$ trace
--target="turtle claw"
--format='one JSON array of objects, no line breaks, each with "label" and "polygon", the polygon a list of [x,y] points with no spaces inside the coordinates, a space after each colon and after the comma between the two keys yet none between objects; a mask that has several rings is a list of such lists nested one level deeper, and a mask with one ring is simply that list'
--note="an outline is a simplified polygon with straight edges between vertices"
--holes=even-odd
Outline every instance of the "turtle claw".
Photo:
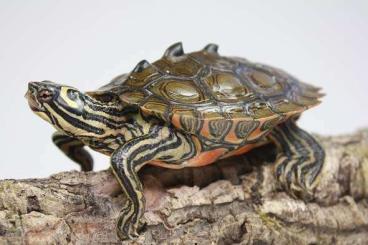
[{"label": "turtle claw", "polygon": [[136,239],[140,236],[139,235],[136,229],[132,225],[128,225],[130,226],[125,229],[129,231],[127,231],[119,229],[119,227],[117,227],[117,233],[120,239],[123,240],[138,240]]},{"label": "turtle claw", "polygon": [[301,199],[307,202],[312,201],[314,197],[314,193],[313,189],[310,189],[305,186],[299,186],[293,183],[288,191],[291,196],[297,199]]},{"label": "turtle claw", "polygon": [[140,235],[136,232],[135,232],[131,235],[131,239],[134,240],[138,238],[139,236]]},{"label": "turtle claw", "polygon": [[[125,208],[122,209],[119,215],[117,225],[117,233],[119,237],[121,240],[125,240],[129,239],[131,240],[135,240],[140,236],[138,231],[141,230],[142,225],[140,219],[136,217],[138,215],[135,213],[131,213],[131,209],[133,208],[130,202],[128,202]],[[133,221],[135,220],[136,222]]]}]

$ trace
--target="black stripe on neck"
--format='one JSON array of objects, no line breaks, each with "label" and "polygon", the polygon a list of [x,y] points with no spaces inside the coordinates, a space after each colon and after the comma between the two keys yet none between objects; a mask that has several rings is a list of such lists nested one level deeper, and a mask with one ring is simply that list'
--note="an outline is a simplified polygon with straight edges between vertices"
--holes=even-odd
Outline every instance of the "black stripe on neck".
[{"label": "black stripe on neck", "polygon": [[73,126],[77,128],[81,129],[85,131],[94,133],[100,135],[104,134],[104,130],[100,128],[95,127],[88,124],[73,117],[72,117],[63,111],[59,109],[56,105],[52,104],[50,104],[50,107],[59,115],[65,120]]}]

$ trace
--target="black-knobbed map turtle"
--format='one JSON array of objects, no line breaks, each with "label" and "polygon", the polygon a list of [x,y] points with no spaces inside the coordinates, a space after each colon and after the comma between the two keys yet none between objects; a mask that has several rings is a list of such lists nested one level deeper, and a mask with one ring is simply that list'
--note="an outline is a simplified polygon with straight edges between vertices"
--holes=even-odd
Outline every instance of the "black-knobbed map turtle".
[{"label": "black-knobbed map turtle", "polygon": [[48,81],[30,82],[27,97],[32,110],[55,127],[57,131],[53,136],[53,141],[70,158],[81,165],[83,171],[92,170],[92,159],[83,146],[87,146],[111,157],[111,167],[129,201],[121,211],[117,223],[118,233],[121,239],[137,237],[139,224],[145,209],[145,201],[140,180],[137,173],[146,163],[168,168],[196,167],[210,164],[219,159],[244,153],[267,142],[273,142],[277,147],[278,153],[275,165],[275,174],[280,183],[290,195],[311,199],[313,194],[324,160],[324,151],[312,136],[297,127],[295,121],[303,111],[318,104],[322,95],[316,87],[303,83],[281,70],[257,63],[253,63],[245,59],[219,56],[216,45],[210,44],[199,52],[185,53],[180,42],[168,47],[162,58],[151,64],[143,60],[129,73],[119,76],[106,85],[96,91],[83,93],[72,87],[56,84]]}]

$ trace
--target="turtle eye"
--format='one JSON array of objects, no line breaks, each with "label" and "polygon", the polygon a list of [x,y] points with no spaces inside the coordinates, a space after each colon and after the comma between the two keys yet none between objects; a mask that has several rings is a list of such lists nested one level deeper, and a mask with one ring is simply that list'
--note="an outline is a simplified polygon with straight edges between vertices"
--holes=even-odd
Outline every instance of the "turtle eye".
[{"label": "turtle eye", "polygon": [[68,90],[67,94],[70,99],[72,100],[76,100],[78,97],[78,91],[72,90]]},{"label": "turtle eye", "polygon": [[52,91],[51,91],[47,89],[45,89],[41,90],[38,94],[38,99],[43,102],[47,102],[51,100],[53,96],[53,95]]}]

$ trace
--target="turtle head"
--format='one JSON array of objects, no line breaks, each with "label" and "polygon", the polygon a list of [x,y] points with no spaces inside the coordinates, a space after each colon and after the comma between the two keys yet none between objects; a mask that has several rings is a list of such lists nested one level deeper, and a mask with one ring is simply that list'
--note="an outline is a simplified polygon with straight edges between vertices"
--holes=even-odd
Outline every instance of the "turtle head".
[{"label": "turtle head", "polygon": [[75,88],[69,86],[57,84],[49,81],[44,81],[40,82],[30,82],[28,86],[28,90],[25,96],[28,100],[29,105],[33,112],[34,112],[42,118],[52,124],[57,130],[76,137],[80,136],[97,137],[105,134],[106,130],[116,127],[117,122],[113,119],[120,118],[119,123],[123,122],[122,114],[124,111],[122,104],[118,102],[117,98],[111,95],[105,95],[101,98],[92,97],[85,93],[81,92]]}]

